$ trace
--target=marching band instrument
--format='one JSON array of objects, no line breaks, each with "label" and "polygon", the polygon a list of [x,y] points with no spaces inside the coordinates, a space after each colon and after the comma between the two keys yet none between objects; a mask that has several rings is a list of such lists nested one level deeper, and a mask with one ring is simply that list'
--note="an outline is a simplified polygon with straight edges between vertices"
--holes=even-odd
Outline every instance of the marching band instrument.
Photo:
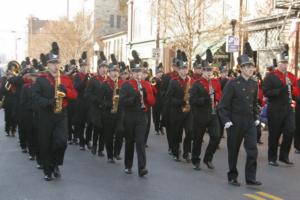
[{"label": "marching band instrument", "polygon": [[189,92],[191,85],[191,79],[188,75],[188,80],[187,84],[185,88],[184,95],[184,100],[185,104],[182,108],[182,112],[185,113],[190,112],[191,108],[189,101],[190,96]]},{"label": "marching band instrument", "polygon": [[145,109],[146,107],[144,103],[144,97],[143,90],[141,82],[142,78],[143,77],[139,76],[137,81],[138,89],[140,93],[141,97],[141,109]]},{"label": "marching band instrument", "polygon": [[287,73],[286,76],[286,83],[288,87],[289,102],[291,106],[293,102],[292,95],[292,84],[290,78],[289,80]]},{"label": "marching band instrument", "polygon": [[57,68],[57,73],[55,77],[55,102],[54,113],[56,113],[56,114],[61,112],[63,107],[63,99],[66,95],[66,94],[58,90],[59,85],[61,84],[60,69],[61,68]]},{"label": "marching band instrument", "polygon": [[216,114],[216,110],[214,104],[215,98],[214,94],[215,96],[215,91],[212,85],[211,80],[210,78],[209,81],[209,93],[211,101],[212,113],[212,114]]},{"label": "marching band instrument", "polygon": [[118,109],[119,99],[119,92],[118,81],[118,77],[115,81],[115,86],[113,92],[113,98],[112,102],[113,100],[113,105],[111,111],[111,113],[117,113]]},{"label": "marching band instrument", "polygon": [[150,80],[149,80],[152,86],[156,86],[157,82],[155,77],[151,77]]}]

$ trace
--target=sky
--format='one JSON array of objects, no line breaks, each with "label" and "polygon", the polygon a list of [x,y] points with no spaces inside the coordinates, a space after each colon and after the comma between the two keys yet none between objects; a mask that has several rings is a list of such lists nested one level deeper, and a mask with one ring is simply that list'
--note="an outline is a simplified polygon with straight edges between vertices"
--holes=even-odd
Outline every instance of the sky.
[{"label": "sky", "polygon": [[[61,17],[67,16],[67,0],[0,0],[0,58],[1,54],[5,54],[8,60],[15,59],[16,55],[16,42],[17,44],[17,51],[18,61],[25,59],[25,51],[26,37],[28,18],[31,15],[40,19],[57,19]],[[84,0],[69,0],[69,5],[70,17],[74,16],[82,7]]]}]

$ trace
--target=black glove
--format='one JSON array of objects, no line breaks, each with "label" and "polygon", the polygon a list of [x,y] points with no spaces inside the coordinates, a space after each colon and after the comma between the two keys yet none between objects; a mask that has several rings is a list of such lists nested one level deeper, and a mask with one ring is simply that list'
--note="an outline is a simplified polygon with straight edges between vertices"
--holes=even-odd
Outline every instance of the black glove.
[{"label": "black glove", "polygon": [[65,86],[62,84],[61,83],[58,87],[58,90],[66,94],[67,93],[66,90]]}]

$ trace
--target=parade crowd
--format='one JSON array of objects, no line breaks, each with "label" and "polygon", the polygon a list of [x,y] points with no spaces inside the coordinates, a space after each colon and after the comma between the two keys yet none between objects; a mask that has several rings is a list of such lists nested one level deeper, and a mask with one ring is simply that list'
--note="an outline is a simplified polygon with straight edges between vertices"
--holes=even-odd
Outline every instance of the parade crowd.
[{"label": "parade crowd", "polygon": [[[27,58],[20,64],[16,61],[8,62],[6,76],[1,77],[0,94],[1,105],[5,114],[5,131],[7,136],[14,137],[18,131],[21,152],[29,154],[29,159],[37,162],[37,168],[43,170],[46,182],[62,176],[59,167],[63,164],[65,152],[68,144],[78,145],[80,150],[89,150],[92,154],[107,158],[109,164],[124,159],[124,173],[132,174],[134,151],[136,150],[138,165],[138,175],[142,177],[148,174],[146,159],[147,142],[152,121],[156,135],[166,135],[168,144],[166,151],[174,161],[191,163],[195,171],[201,170],[201,159],[209,169],[214,170],[213,159],[225,131],[227,140],[228,160],[228,184],[239,187],[237,164],[240,147],[243,141],[246,153],[245,180],[247,185],[261,185],[256,176],[257,168],[258,144],[262,144],[261,133],[267,126],[268,134],[268,164],[272,167],[278,167],[280,162],[286,165],[294,165],[288,156],[294,143],[295,153],[300,153],[300,108],[300,80],[288,71],[288,53],[284,51],[278,55],[274,64],[267,67],[263,78],[253,62],[251,50],[247,50],[237,59],[238,68],[233,70],[222,60],[213,66],[214,59],[211,51],[207,49],[205,60],[197,55],[190,71],[186,53],[178,49],[172,63],[172,70],[167,73],[161,62],[155,69],[155,76],[150,69],[148,63],[140,59],[138,52],[134,50],[128,67],[123,61],[118,61],[113,53],[109,59],[101,51],[97,66],[97,73],[91,73],[87,58],[87,53],[83,52],[78,62],[74,59],[64,66],[60,61],[60,50],[57,43],[53,42],[49,53],[41,55],[39,60]],[[203,138],[206,133],[210,137],[205,152],[202,153]],[[124,156],[120,153],[124,145]]]}]

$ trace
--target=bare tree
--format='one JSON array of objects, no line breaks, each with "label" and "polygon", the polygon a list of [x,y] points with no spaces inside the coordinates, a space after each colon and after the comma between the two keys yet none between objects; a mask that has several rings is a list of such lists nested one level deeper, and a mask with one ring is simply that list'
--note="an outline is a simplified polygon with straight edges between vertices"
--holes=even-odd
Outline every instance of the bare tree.
[{"label": "bare tree", "polygon": [[[160,38],[167,38],[166,42],[169,47],[173,49],[179,48],[185,51],[187,55],[189,62],[189,66],[191,66],[192,57],[197,53],[196,51],[201,43],[202,38],[208,37],[210,39],[214,37],[219,37],[223,36],[225,32],[229,27],[229,20],[223,17],[218,16],[216,13],[209,13],[204,11],[213,6],[219,6],[221,1],[219,0],[161,0],[159,10],[160,14],[155,14],[160,17],[161,31]],[[154,5],[157,3],[157,0],[153,0]],[[156,13],[155,6],[154,6],[153,13]]]},{"label": "bare tree", "polygon": [[49,21],[46,26],[41,29],[39,33],[35,34],[32,38],[32,45],[31,46],[33,54],[28,56],[35,58],[39,58],[40,53],[48,53],[51,47],[51,42],[56,41],[60,48],[60,56],[62,63],[68,63],[70,59],[79,59],[83,51],[87,51],[90,56],[92,55],[92,51],[94,34],[94,27],[91,23],[91,16],[86,16],[82,13],[78,13],[74,20],[70,22],[67,18],[63,18],[57,21]]}]

